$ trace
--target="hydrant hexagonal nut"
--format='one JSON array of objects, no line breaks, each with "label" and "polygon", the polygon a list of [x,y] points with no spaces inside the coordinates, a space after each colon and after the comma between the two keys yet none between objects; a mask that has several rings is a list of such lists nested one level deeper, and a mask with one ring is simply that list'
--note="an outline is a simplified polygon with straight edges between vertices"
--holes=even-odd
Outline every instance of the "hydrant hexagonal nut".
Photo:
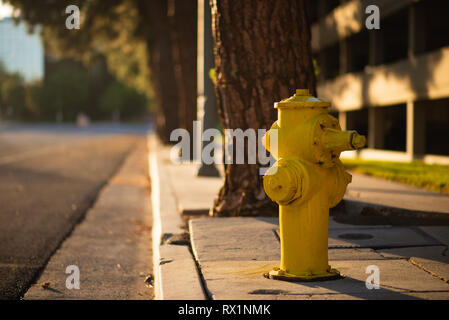
[{"label": "hydrant hexagonal nut", "polygon": [[296,199],[297,197],[298,191],[301,187],[301,179],[296,172],[293,166],[289,165],[287,161],[281,159],[267,171],[263,179],[264,189],[268,196],[274,201],[280,204],[287,204]]}]

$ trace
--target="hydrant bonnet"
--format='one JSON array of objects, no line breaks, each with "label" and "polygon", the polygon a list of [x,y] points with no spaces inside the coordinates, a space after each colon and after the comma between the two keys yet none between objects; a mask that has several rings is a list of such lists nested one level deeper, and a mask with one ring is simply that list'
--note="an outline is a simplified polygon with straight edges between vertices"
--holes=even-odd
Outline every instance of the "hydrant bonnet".
[{"label": "hydrant bonnet", "polygon": [[279,109],[282,108],[299,108],[304,107],[308,108],[313,107],[320,107],[327,108],[331,105],[329,102],[321,100],[315,97],[311,96],[311,95],[308,89],[297,89],[295,95],[274,104],[275,108]]}]

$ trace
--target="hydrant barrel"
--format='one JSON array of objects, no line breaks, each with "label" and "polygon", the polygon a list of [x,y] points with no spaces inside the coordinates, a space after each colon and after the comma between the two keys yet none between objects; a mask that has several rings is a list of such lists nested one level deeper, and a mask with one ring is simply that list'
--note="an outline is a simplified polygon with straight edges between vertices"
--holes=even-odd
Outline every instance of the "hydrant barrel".
[{"label": "hydrant barrel", "polygon": [[[277,161],[264,175],[264,188],[268,196],[279,205],[281,257],[280,265],[275,267],[267,274],[268,278],[293,281],[309,281],[331,279],[339,277],[339,272],[328,265],[328,234],[329,208],[335,206],[342,198],[352,177],[345,170],[339,158],[341,151],[359,149],[365,145],[366,139],[354,131],[342,131],[337,120],[327,113],[330,103],[311,96],[307,89],[298,89],[295,95],[274,104],[278,111],[278,119],[266,135],[265,144]],[[278,140],[275,148],[268,144],[268,137],[276,130]]]}]

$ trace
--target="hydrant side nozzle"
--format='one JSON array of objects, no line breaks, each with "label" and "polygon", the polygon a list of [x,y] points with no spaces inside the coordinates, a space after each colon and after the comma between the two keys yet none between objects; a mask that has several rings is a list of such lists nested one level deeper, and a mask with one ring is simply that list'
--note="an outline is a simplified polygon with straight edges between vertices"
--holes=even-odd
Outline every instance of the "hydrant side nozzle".
[{"label": "hydrant side nozzle", "polygon": [[342,131],[334,129],[329,128],[325,128],[324,133],[322,137],[322,144],[325,149],[332,150],[336,152],[341,152],[349,150],[354,150],[360,148],[364,146],[366,142],[366,138],[360,135],[355,131]]},{"label": "hydrant side nozzle", "polygon": [[353,148],[352,144],[352,139],[353,131],[343,131],[335,129],[329,128],[325,128],[323,134],[321,138],[322,147],[325,149],[332,150],[336,152],[341,152],[347,150],[352,150]]}]

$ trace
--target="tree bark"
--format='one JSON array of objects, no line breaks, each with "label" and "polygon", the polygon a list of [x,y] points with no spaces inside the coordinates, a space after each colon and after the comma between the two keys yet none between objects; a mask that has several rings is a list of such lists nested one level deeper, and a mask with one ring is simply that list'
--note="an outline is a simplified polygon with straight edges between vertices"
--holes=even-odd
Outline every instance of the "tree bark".
[{"label": "tree bark", "polygon": [[[169,14],[171,22],[171,26],[173,46],[173,57],[175,65],[175,75],[179,92],[179,121],[180,127],[186,129],[193,138],[193,121],[196,120],[197,110],[196,106],[197,100],[197,0],[169,0]],[[192,144],[191,140],[191,150],[190,154],[193,154]]]},{"label": "tree bark", "polygon": [[168,14],[168,0],[154,0],[150,1],[146,0],[138,0],[138,8],[140,12],[145,18],[149,30],[145,32],[149,57],[149,62],[151,73],[152,82],[154,87],[156,103],[156,119],[157,133],[160,139],[165,143],[169,143],[170,133],[175,129],[179,128],[180,124],[179,113],[179,104],[180,98],[175,73],[175,66],[173,56],[173,43],[171,35],[171,25]]},{"label": "tree bark", "polygon": [[[221,0],[211,0],[213,20],[212,25],[215,44],[216,92],[220,120],[224,129],[268,129],[277,118],[273,103],[293,95],[296,88],[307,88],[314,94],[316,84],[311,53],[310,30],[306,15],[305,0],[247,0],[243,1]],[[211,211],[214,216],[239,216],[272,215],[277,214],[276,206],[266,195],[263,189],[262,176],[259,175],[260,164],[231,164],[225,166],[225,181]]]}]

